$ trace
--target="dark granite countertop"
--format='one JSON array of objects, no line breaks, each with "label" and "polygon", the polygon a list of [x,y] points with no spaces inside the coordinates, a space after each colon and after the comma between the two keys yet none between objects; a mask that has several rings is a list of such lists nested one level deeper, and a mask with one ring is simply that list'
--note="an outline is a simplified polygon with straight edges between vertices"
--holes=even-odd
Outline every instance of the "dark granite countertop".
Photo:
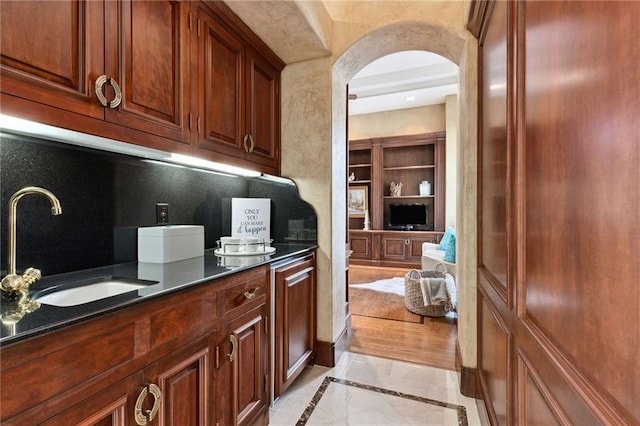
[{"label": "dark granite countertop", "polygon": [[[274,263],[310,251],[318,246],[314,243],[292,243],[290,244],[272,244],[277,250],[271,254],[240,257],[230,256],[220,257],[215,255],[213,249],[205,250],[205,256],[164,264],[156,264],[132,262],[44,277],[31,288],[30,296],[35,296],[40,292],[55,286],[71,286],[75,283],[84,282],[107,277],[126,279],[157,281],[157,284],[152,284],[137,290],[75,306],[61,307],[43,304],[33,312],[25,314],[23,318],[14,325],[1,324],[0,345],[5,345],[13,343],[110,312],[184,289],[261,265]],[[0,306],[3,314],[17,304],[3,298]]]}]

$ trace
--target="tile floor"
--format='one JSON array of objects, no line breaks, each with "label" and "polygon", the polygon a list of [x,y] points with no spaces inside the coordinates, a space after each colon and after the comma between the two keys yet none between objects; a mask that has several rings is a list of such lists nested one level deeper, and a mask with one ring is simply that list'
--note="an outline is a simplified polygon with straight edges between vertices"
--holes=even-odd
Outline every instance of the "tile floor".
[{"label": "tile floor", "polygon": [[460,395],[456,372],[416,364],[345,352],[334,368],[315,366],[307,368],[288,391],[274,403],[270,413],[270,425],[394,425],[480,425],[475,399]]}]

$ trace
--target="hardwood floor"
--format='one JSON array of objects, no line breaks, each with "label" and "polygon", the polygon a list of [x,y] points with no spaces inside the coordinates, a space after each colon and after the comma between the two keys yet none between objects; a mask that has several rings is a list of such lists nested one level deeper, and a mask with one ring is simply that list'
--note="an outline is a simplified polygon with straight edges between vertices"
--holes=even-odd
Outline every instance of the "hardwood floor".
[{"label": "hardwood floor", "polygon": [[[457,336],[457,319],[455,315],[450,314],[441,318],[425,317],[423,324],[381,319],[356,315],[352,315],[348,346],[349,351],[432,366],[451,370],[455,370],[455,344]],[[370,282],[381,279],[402,276],[409,270],[404,269],[372,267],[352,265],[349,268],[349,284]]]}]

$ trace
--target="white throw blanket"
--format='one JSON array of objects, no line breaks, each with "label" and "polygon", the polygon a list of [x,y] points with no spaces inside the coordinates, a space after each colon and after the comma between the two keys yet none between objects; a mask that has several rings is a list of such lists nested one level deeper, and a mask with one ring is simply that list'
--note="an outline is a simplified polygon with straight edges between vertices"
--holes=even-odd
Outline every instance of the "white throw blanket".
[{"label": "white throw blanket", "polygon": [[447,284],[445,278],[420,278],[420,285],[424,303],[424,306],[444,305],[449,303],[449,299],[447,289]]}]

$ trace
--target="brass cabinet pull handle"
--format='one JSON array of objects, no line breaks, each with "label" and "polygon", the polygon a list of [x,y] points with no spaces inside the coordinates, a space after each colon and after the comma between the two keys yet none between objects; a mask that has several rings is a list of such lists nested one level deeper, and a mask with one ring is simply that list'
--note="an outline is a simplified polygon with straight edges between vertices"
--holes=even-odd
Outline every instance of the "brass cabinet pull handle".
[{"label": "brass cabinet pull handle", "polygon": [[252,153],[254,151],[255,145],[253,138],[251,134],[249,134],[250,147],[248,151],[250,153]]},{"label": "brass cabinet pull handle", "polygon": [[250,300],[255,298],[259,289],[259,287],[255,287],[257,288],[254,288],[249,291],[244,292],[244,294],[245,298]]},{"label": "brass cabinet pull handle", "polygon": [[[120,104],[122,99],[122,92],[117,82],[112,78],[107,78],[106,75],[101,75],[96,79],[95,86],[95,93],[98,100],[101,105],[113,109],[117,108]],[[115,97],[113,101],[108,101],[104,95],[103,88],[106,83],[107,83],[113,87],[115,93]]]},{"label": "brass cabinet pull handle", "polygon": [[246,134],[243,139],[243,144],[245,152],[250,152],[248,143],[249,141],[250,135],[248,134]]},{"label": "brass cabinet pull handle", "polygon": [[227,355],[227,358],[229,362],[233,362],[235,360],[237,351],[238,345],[237,339],[235,335],[231,334],[230,336],[229,334],[229,341],[231,342],[232,348],[231,353]]},{"label": "brass cabinet pull handle", "polygon": [[410,241],[409,239],[405,239],[404,242],[404,244],[408,246],[409,244],[410,246]]},{"label": "brass cabinet pull handle", "polygon": [[122,100],[122,92],[117,82],[112,78],[111,77],[108,81],[109,83],[113,88],[115,92],[115,96],[114,100],[109,103],[109,108],[113,109],[117,108],[120,104]]},{"label": "brass cabinet pull handle", "polygon": [[[144,387],[137,398],[135,406],[135,420],[138,425],[142,426],[153,420],[159,411],[162,397],[161,389],[156,384],[149,384]],[[154,402],[151,410],[143,410],[142,406],[149,392],[154,396]]]},{"label": "brass cabinet pull handle", "polygon": [[95,93],[97,97],[99,102],[101,105],[106,107],[108,102],[106,98],[103,93],[103,87],[107,80],[106,75],[101,75],[96,79],[95,86]]}]

